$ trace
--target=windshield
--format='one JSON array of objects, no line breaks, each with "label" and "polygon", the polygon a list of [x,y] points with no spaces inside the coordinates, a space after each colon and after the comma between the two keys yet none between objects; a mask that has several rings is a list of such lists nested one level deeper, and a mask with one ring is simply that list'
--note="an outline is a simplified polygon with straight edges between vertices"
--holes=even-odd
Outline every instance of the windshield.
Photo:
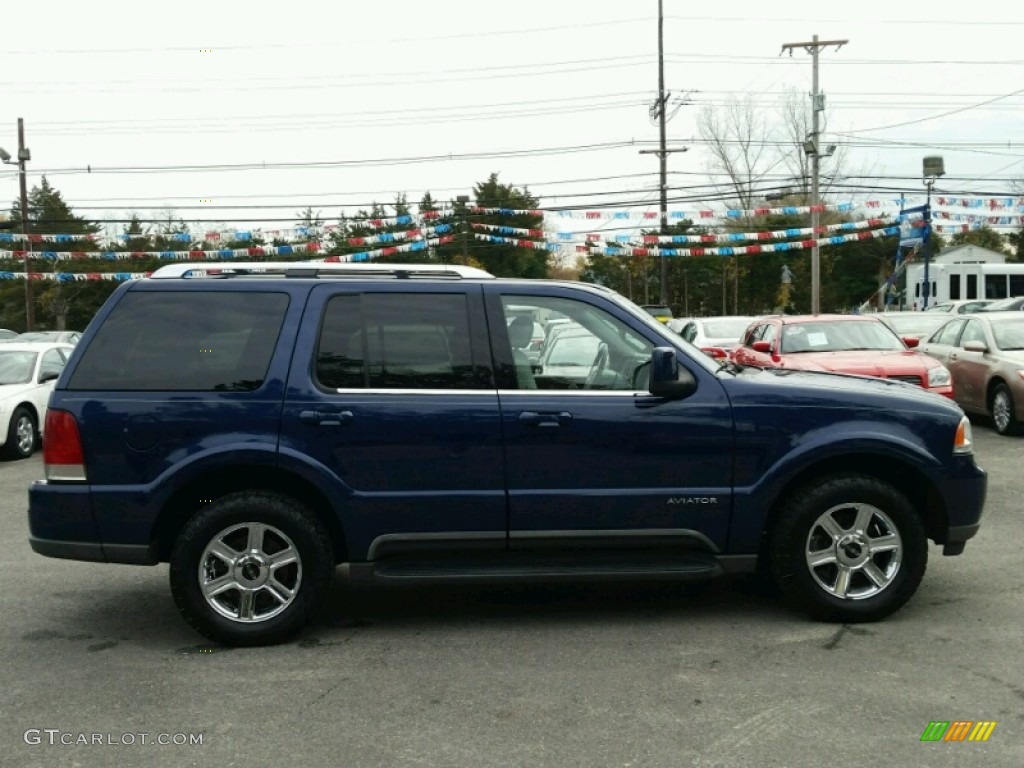
[{"label": "windshield", "polygon": [[2,351],[0,355],[0,385],[6,385],[27,383],[31,381],[37,356],[36,352],[14,351]]},{"label": "windshield", "polygon": [[51,341],[59,334],[53,334],[46,332],[27,332],[19,335],[18,340],[26,342]]},{"label": "windshield", "polygon": [[924,316],[918,312],[911,315],[886,317],[885,321],[900,334],[928,334],[949,320],[948,315],[943,313],[935,316]]},{"label": "windshield", "polygon": [[905,347],[889,328],[880,322],[852,320],[848,321],[839,320],[801,323],[783,326],[781,346],[781,353],[832,352],[863,350],[886,351],[903,351]]},{"label": "windshield", "polygon": [[1014,310],[1018,308],[1021,303],[1021,299],[1017,297],[1008,298],[991,302],[984,306],[984,311],[993,311]]},{"label": "windshield", "polygon": [[1024,317],[995,320],[991,325],[997,348],[1003,350],[1024,350]]},{"label": "windshield", "polygon": [[600,340],[595,336],[589,335],[568,336],[560,335],[554,342],[546,362],[550,366],[556,366],[589,367],[595,361]]}]

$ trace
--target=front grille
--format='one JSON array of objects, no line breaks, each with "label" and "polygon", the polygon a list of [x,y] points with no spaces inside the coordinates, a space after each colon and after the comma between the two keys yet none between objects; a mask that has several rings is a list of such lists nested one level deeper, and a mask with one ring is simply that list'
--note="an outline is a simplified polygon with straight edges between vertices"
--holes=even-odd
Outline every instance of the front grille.
[{"label": "front grille", "polygon": [[915,375],[894,375],[887,378],[900,381],[920,386],[925,386],[922,377]]}]

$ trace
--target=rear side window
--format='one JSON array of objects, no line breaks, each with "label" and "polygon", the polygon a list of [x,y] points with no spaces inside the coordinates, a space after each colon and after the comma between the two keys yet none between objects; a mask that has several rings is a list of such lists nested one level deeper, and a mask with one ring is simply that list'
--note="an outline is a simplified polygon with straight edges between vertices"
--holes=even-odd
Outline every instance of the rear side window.
[{"label": "rear side window", "polygon": [[290,298],[284,293],[242,292],[168,292],[134,291],[127,294],[114,308],[88,346],[68,385],[70,390],[199,391],[252,391],[262,386]]},{"label": "rear side window", "polygon": [[335,296],[327,303],[318,345],[316,368],[316,379],[321,386],[331,389],[371,388],[384,389],[472,389],[478,387],[472,362],[467,299],[463,294],[368,294]]}]

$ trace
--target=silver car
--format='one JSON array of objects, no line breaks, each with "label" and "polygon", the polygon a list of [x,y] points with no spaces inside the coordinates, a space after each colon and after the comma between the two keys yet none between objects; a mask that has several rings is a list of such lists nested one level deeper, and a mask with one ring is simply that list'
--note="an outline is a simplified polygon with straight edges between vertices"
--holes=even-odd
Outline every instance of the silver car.
[{"label": "silver car", "polygon": [[957,317],[948,321],[917,349],[943,362],[952,375],[955,400],[965,412],[989,415],[998,433],[1007,435],[1019,433],[1024,422],[1024,313],[1018,311],[982,312]]}]

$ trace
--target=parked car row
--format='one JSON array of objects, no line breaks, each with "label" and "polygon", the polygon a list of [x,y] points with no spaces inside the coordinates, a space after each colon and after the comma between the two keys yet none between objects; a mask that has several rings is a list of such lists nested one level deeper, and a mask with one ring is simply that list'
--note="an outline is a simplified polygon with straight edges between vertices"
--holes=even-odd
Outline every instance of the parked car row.
[{"label": "parked car row", "polygon": [[[670,320],[668,327],[712,357],[754,367],[826,371],[897,380],[916,385],[954,400],[966,412],[989,417],[998,433],[1006,435],[1024,433],[1024,313],[1024,298],[1004,301],[947,302],[947,306],[924,312],[889,312],[871,315],[820,315],[687,318]],[[996,310],[1000,305],[1011,309]]]}]

